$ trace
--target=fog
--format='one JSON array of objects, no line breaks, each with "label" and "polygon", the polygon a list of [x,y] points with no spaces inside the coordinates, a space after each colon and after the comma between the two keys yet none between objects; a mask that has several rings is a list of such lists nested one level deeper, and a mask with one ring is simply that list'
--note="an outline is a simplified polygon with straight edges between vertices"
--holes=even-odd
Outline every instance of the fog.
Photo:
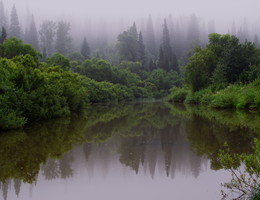
[{"label": "fog", "polygon": [[67,0],[9,0],[4,1],[9,7],[14,4],[21,10],[27,8],[41,16],[64,16],[64,15],[76,17],[83,17],[87,15],[93,16],[114,17],[134,17],[147,16],[148,14],[157,15],[161,15],[163,16],[171,13],[177,16],[185,14],[195,13],[203,18],[217,19],[221,20],[226,19],[231,20],[247,18],[255,21],[260,18],[259,9],[260,4],[259,0],[216,0],[173,0],[120,0]]},{"label": "fog", "polygon": [[[92,50],[92,52],[100,49],[100,46],[111,45],[116,45],[118,35],[129,28],[135,21],[138,31],[142,32],[146,41],[146,37],[148,16],[152,16],[152,20],[156,43],[158,49],[161,42],[162,34],[162,24],[165,17],[168,23],[172,42],[175,40],[182,46],[186,46],[180,41],[185,41],[189,31],[191,16],[196,16],[196,20],[199,31],[201,44],[205,44],[207,40],[207,35],[213,31],[223,34],[230,33],[238,36],[243,41],[253,41],[256,36],[260,37],[260,14],[259,10],[260,4],[260,0],[195,0],[152,0],[92,0],[2,0],[4,5],[7,21],[10,24],[10,13],[14,4],[16,7],[22,32],[26,32],[31,22],[31,15],[34,15],[38,31],[43,20],[64,21],[70,23],[70,33],[72,37],[73,45],[73,51],[78,51],[82,42],[84,36],[86,36]],[[183,48],[182,52],[176,53],[179,59],[187,49]]]}]

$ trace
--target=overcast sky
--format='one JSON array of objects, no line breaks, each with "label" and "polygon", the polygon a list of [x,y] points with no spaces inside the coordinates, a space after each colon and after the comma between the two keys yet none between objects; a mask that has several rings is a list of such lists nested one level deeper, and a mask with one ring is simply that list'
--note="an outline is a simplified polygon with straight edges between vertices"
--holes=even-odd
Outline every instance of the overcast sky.
[{"label": "overcast sky", "polygon": [[201,17],[221,19],[226,18],[230,20],[247,17],[250,20],[259,20],[260,16],[260,0],[2,0],[8,9],[10,9],[11,5],[15,4],[20,12],[28,8],[33,12],[43,15],[54,15],[59,16],[68,15],[73,15],[74,17],[87,15],[108,17],[113,16],[119,17],[123,15],[132,17],[137,16],[147,16],[148,14],[159,15],[166,15],[170,13],[177,16],[185,14],[194,13]]}]

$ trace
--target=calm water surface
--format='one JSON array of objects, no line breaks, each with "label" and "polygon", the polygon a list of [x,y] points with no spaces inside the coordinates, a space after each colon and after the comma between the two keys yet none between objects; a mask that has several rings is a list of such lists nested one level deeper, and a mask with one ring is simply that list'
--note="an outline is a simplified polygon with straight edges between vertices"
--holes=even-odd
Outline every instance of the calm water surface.
[{"label": "calm water surface", "polygon": [[230,180],[229,172],[222,169],[218,162],[218,151],[228,145],[233,153],[251,152],[252,140],[259,132],[259,114],[255,113],[216,111],[205,110],[201,108],[185,108],[163,103],[141,103],[125,105],[103,105],[93,106],[82,116],[74,116],[69,119],[54,120],[30,125],[23,130],[0,133],[0,170],[1,190],[0,199],[7,200],[47,200],[84,200],[88,199],[95,200],[107,199],[120,200],[131,200],[135,199],[146,200],[169,200],[180,199],[217,200],[221,199],[221,184]]}]

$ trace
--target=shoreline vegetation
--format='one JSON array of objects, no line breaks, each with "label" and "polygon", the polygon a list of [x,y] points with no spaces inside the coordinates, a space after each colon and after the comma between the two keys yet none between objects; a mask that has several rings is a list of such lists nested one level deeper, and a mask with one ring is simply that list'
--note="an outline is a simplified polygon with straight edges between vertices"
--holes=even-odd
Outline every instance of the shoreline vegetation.
[{"label": "shoreline vegetation", "polygon": [[[118,66],[114,66],[107,61],[96,57],[86,58],[80,53],[76,52],[67,57],[59,53],[54,53],[43,61],[39,52],[31,46],[13,37],[4,40],[0,47],[0,130],[14,129],[23,127],[28,122],[67,116],[74,112],[82,112],[85,108],[94,103],[127,102],[144,98],[164,98],[168,101],[183,103],[204,105],[216,108],[241,108],[258,109],[260,105],[260,49],[250,42],[240,43],[235,36],[215,34],[209,34],[209,43],[204,47],[198,47],[194,49],[194,53],[184,67],[179,66],[178,70],[171,57],[159,57],[157,66],[153,69],[145,69],[141,62],[123,60]],[[124,43],[124,39],[119,36],[119,46]],[[127,47],[122,46],[118,49],[125,53]],[[175,66],[174,68],[165,68],[165,66]],[[132,29],[136,29],[134,25],[129,31]]]}]

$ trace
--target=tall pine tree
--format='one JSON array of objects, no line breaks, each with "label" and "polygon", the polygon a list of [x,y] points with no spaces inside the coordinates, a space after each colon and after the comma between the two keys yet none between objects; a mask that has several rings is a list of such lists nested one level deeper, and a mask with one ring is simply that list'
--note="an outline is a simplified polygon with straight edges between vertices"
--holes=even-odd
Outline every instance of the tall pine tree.
[{"label": "tall pine tree", "polygon": [[2,29],[0,39],[0,44],[1,44],[6,40],[7,36],[7,35],[6,31],[4,27],[2,27]]},{"label": "tall pine tree", "polygon": [[62,21],[58,23],[57,31],[56,36],[56,41],[55,48],[56,52],[60,53],[64,55],[67,55],[71,50],[71,40],[72,40],[69,33],[70,29],[70,24],[65,22],[62,22]]},{"label": "tall pine tree", "polygon": [[200,35],[199,30],[199,23],[197,18],[195,14],[192,14],[189,21],[188,26],[187,41],[187,45],[188,49],[190,48],[194,48],[195,46],[199,45],[199,39]]},{"label": "tall pine tree", "polygon": [[255,33],[254,41],[254,45],[255,43],[256,47],[259,47],[260,45],[258,38],[258,37]]},{"label": "tall pine tree", "polygon": [[147,22],[147,27],[145,37],[146,41],[145,39],[145,45],[147,50],[151,55],[156,56],[157,54],[155,38],[154,30],[153,25],[152,18],[150,14]]},{"label": "tall pine tree", "polygon": [[31,23],[30,28],[28,32],[27,40],[28,40],[27,42],[31,44],[35,49],[39,50],[39,47],[38,34],[34,19],[34,16],[32,15]]},{"label": "tall pine tree", "polygon": [[167,25],[166,19],[164,19],[163,30],[163,42],[161,45],[159,54],[158,67],[163,69],[166,71],[168,71],[173,70],[178,71],[177,61],[176,59],[176,55],[173,53],[170,40],[169,33]]},{"label": "tall pine tree", "polygon": [[57,27],[55,22],[46,20],[48,21],[43,21],[43,22],[40,26],[39,32],[40,40],[41,49],[43,53],[47,56],[50,56],[54,51],[54,44],[56,33],[56,31]]},{"label": "tall pine tree", "polygon": [[0,27],[4,27],[6,31],[7,27],[7,20],[5,15],[5,11],[3,1],[0,1]]},{"label": "tall pine tree", "polygon": [[118,39],[119,42],[118,47],[119,51],[120,61],[138,61],[138,54],[139,50],[138,43],[138,35],[135,23],[128,29],[129,30],[122,32],[124,33],[119,34]]},{"label": "tall pine tree", "polygon": [[140,31],[138,39],[138,61],[143,65],[141,66],[145,67],[146,56],[145,55],[145,47],[143,41],[142,33]]},{"label": "tall pine tree", "polygon": [[21,29],[19,23],[19,21],[15,5],[14,5],[11,12],[11,21],[9,29],[9,36],[12,37],[16,37],[20,39],[21,37]]},{"label": "tall pine tree", "polygon": [[84,57],[85,59],[89,59],[91,54],[89,46],[87,42],[87,41],[85,36],[81,47],[81,53]]}]

